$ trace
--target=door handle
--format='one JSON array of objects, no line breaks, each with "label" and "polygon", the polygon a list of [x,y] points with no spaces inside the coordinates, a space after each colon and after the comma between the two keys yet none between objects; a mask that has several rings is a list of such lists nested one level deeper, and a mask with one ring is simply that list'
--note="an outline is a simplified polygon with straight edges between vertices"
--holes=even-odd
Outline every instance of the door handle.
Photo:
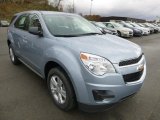
[{"label": "door handle", "polygon": [[27,43],[27,39],[26,38],[28,37],[24,36],[23,37],[23,42],[26,43]]},{"label": "door handle", "polygon": [[27,43],[27,40],[23,39],[23,42],[26,43]]}]

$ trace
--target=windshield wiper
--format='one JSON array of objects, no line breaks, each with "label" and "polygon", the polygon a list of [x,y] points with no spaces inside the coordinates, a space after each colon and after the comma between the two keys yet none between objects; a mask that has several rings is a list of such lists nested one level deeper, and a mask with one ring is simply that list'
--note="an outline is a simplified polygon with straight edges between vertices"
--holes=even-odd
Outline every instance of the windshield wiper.
[{"label": "windshield wiper", "polygon": [[75,35],[53,35],[56,37],[78,37]]},{"label": "windshield wiper", "polygon": [[76,35],[78,36],[82,36],[95,35],[104,35],[101,33],[94,32],[92,33],[87,33]]},{"label": "windshield wiper", "polygon": [[102,33],[98,33],[94,32],[96,33],[87,33],[75,35],[53,35],[56,37],[77,37],[82,36],[95,35],[104,35]]}]

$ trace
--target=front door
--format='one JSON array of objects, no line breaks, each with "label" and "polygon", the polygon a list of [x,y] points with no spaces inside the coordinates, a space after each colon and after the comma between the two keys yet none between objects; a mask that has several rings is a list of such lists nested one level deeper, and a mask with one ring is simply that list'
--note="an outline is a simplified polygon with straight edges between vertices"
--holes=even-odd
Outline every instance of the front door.
[{"label": "front door", "polygon": [[[26,40],[27,45],[25,46],[28,46],[23,49],[23,52],[28,61],[28,64],[35,70],[39,73],[40,73],[40,64],[42,60],[41,57],[43,53],[44,44],[43,43],[44,41],[42,36],[32,34],[28,32],[26,36],[26,38],[27,42]],[[40,31],[41,29],[42,31],[42,29],[39,18],[38,17],[36,14],[32,14],[30,15],[29,16],[29,21],[28,28],[33,27],[38,27]]]}]

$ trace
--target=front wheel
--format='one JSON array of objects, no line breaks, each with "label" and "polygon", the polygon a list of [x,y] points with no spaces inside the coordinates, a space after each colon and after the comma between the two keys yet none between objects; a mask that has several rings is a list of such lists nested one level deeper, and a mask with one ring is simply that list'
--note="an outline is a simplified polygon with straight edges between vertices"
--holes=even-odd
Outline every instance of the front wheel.
[{"label": "front wheel", "polygon": [[12,46],[10,44],[9,49],[9,53],[11,61],[14,65],[16,65],[20,64],[20,62],[15,54]]},{"label": "front wheel", "polygon": [[58,108],[59,108],[65,111],[68,111],[74,108],[75,106],[75,96],[72,85],[71,84],[68,77],[67,76],[61,68],[54,68],[49,71],[47,81],[48,87],[54,102]]},{"label": "front wheel", "polygon": [[117,31],[119,37],[121,37],[121,32],[119,31]]}]

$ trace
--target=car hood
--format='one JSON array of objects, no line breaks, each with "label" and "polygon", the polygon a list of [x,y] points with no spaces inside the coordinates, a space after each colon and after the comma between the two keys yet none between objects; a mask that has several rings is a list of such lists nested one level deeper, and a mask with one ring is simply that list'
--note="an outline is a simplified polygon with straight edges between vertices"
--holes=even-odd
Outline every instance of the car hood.
[{"label": "car hood", "polygon": [[137,31],[141,32],[141,29],[133,27],[129,27],[127,28],[134,30],[132,31]]},{"label": "car hood", "polygon": [[107,28],[109,27],[105,28],[113,32],[117,32],[118,31],[112,28]]},{"label": "car hood", "polygon": [[117,30],[121,30],[128,31],[132,31],[133,33],[133,30],[129,28],[121,27],[117,27]]},{"label": "car hood", "polygon": [[100,35],[84,36],[78,37],[60,38],[66,46],[66,42],[69,46],[69,48],[74,49],[79,54],[80,52],[84,52],[93,54],[101,56],[106,58],[112,62],[113,63],[118,63],[123,60],[131,59],[139,57],[142,53],[142,52],[141,48],[137,45],[122,38],[115,36],[107,34],[108,35]]},{"label": "car hood", "polygon": [[150,29],[149,28],[141,27],[136,27],[144,31],[150,31]]}]

